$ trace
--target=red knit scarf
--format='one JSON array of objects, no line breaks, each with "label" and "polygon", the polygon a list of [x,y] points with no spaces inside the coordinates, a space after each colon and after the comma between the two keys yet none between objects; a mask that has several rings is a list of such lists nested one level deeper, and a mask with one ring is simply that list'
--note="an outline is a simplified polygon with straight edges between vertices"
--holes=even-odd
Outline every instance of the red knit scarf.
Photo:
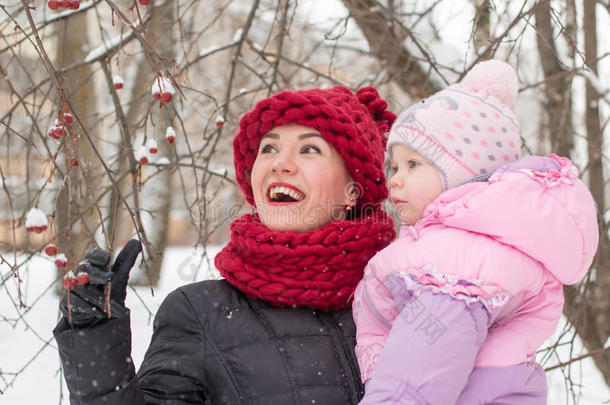
[{"label": "red knit scarf", "polygon": [[369,259],[393,240],[395,235],[391,219],[382,211],[377,211],[371,216],[349,220],[334,221],[321,228],[305,233],[271,231],[259,221],[257,214],[247,214],[235,220],[231,225],[231,241],[215,258],[215,265],[228,282],[249,296],[259,298],[278,306],[304,306],[325,310],[347,308],[350,304],[354,290],[363,276],[363,270]]}]

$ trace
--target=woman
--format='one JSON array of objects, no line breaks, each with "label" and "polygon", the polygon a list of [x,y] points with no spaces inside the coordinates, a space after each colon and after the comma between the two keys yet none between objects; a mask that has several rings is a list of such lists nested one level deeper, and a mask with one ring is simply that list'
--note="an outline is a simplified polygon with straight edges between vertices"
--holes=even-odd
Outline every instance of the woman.
[{"label": "woman", "polygon": [[[61,307],[64,315],[54,332],[57,340],[72,404],[357,404],[364,393],[354,352],[355,332],[350,305],[352,295],[368,260],[395,237],[392,222],[380,207],[387,194],[383,166],[385,135],[395,118],[374,88],[365,88],[354,94],[343,86],[327,90],[286,91],[259,102],[240,122],[240,129],[233,143],[237,181],[256,213],[245,215],[231,223],[231,242],[215,257],[215,264],[226,280],[207,280],[179,288],[167,297],[156,314],[152,341],[137,375],[130,357],[129,311],[123,305],[128,274],[141,248],[139,242],[130,240],[108,272],[109,253],[99,250],[89,253],[79,268],[90,275],[90,283],[70,291],[71,311],[64,298]],[[109,320],[104,312],[103,285],[112,278]]]}]

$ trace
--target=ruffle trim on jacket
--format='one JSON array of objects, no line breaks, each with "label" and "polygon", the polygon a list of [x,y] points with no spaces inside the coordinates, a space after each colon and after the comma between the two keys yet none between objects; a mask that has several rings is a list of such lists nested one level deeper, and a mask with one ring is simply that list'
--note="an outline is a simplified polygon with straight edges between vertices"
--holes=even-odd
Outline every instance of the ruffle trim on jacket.
[{"label": "ruffle trim on jacket", "polygon": [[[516,170],[518,172],[524,173],[528,175],[533,179],[546,187],[552,187],[557,186],[563,183],[572,185],[579,176],[578,170],[568,158],[558,156],[554,154],[546,156],[546,158],[551,159],[561,166],[559,169],[555,169],[551,168],[547,171],[540,171],[533,169],[524,168]],[[500,180],[502,174],[493,174],[489,181],[492,182]]]},{"label": "ruffle trim on jacket", "polygon": [[367,346],[356,345],[355,350],[356,355],[360,364],[360,371],[363,384],[364,383],[369,380],[372,376],[376,364],[384,347],[379,344],[375,343]]},{"label": "ruffle trim on jacket", "polygon": [[481,280],[473,279],[464,279],[453,275],[442,273],[432,264],[428,264],[418,268],[415,267],[396,273],[405,282],[407,290],[412,291],[415,296],[419,296],[423,291],[429,291],[445,293],[456,299],[461,300],[470,305],[476,302],[481,302],[490,313],[494,313],[498,308],[504,306],[510,298],[510,294],[495,284]]}]

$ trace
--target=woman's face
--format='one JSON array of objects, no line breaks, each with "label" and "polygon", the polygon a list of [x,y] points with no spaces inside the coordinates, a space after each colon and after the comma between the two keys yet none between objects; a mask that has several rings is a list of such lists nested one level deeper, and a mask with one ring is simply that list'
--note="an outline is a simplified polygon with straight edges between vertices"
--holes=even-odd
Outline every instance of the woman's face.
[{"label": "woman's face", "polygon": [[332,145],[322,138],[319,132],[312,128],[294,124],[275,127],[262,137],[258,153],[251,172],[251,181],[256,209],[263,224],[273,231],[291,231],[302,233],[321,227],[334,220],[345,218],[346,206],[354,206],[356,202],[349,173],[342,158]]}]

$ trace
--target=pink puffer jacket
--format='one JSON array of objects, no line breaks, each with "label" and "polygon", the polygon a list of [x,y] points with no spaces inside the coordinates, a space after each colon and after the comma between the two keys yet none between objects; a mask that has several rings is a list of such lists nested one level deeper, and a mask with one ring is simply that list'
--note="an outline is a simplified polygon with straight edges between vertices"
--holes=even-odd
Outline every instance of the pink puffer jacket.
[{"label": "pink puffer jacket", "polygon": [[552,159],[558,168],[543,172],[527,169],[494,174],[488,182],[467,184],[445,192],[429,205],[422,219],[413,226],[402,226],[399,238],[370,261],[354,298],[354,316],[357,326],[357,353],[364,382],[369,380],[394,320],[400,311],[387,285],[388,276],[399,276],[407,289],[440,291],[468,303],[481,302],[495,318],[475,360],[475,367],[501,367],[519,364],[532,359],[537,349],[555,330],[563,305],[562,284],[573,284],[580,280],[591,264],[598,244],[598,229],[594,201],[586,186],[578,177],[577,170],[568,159],[551,155],[545,159]]}]

